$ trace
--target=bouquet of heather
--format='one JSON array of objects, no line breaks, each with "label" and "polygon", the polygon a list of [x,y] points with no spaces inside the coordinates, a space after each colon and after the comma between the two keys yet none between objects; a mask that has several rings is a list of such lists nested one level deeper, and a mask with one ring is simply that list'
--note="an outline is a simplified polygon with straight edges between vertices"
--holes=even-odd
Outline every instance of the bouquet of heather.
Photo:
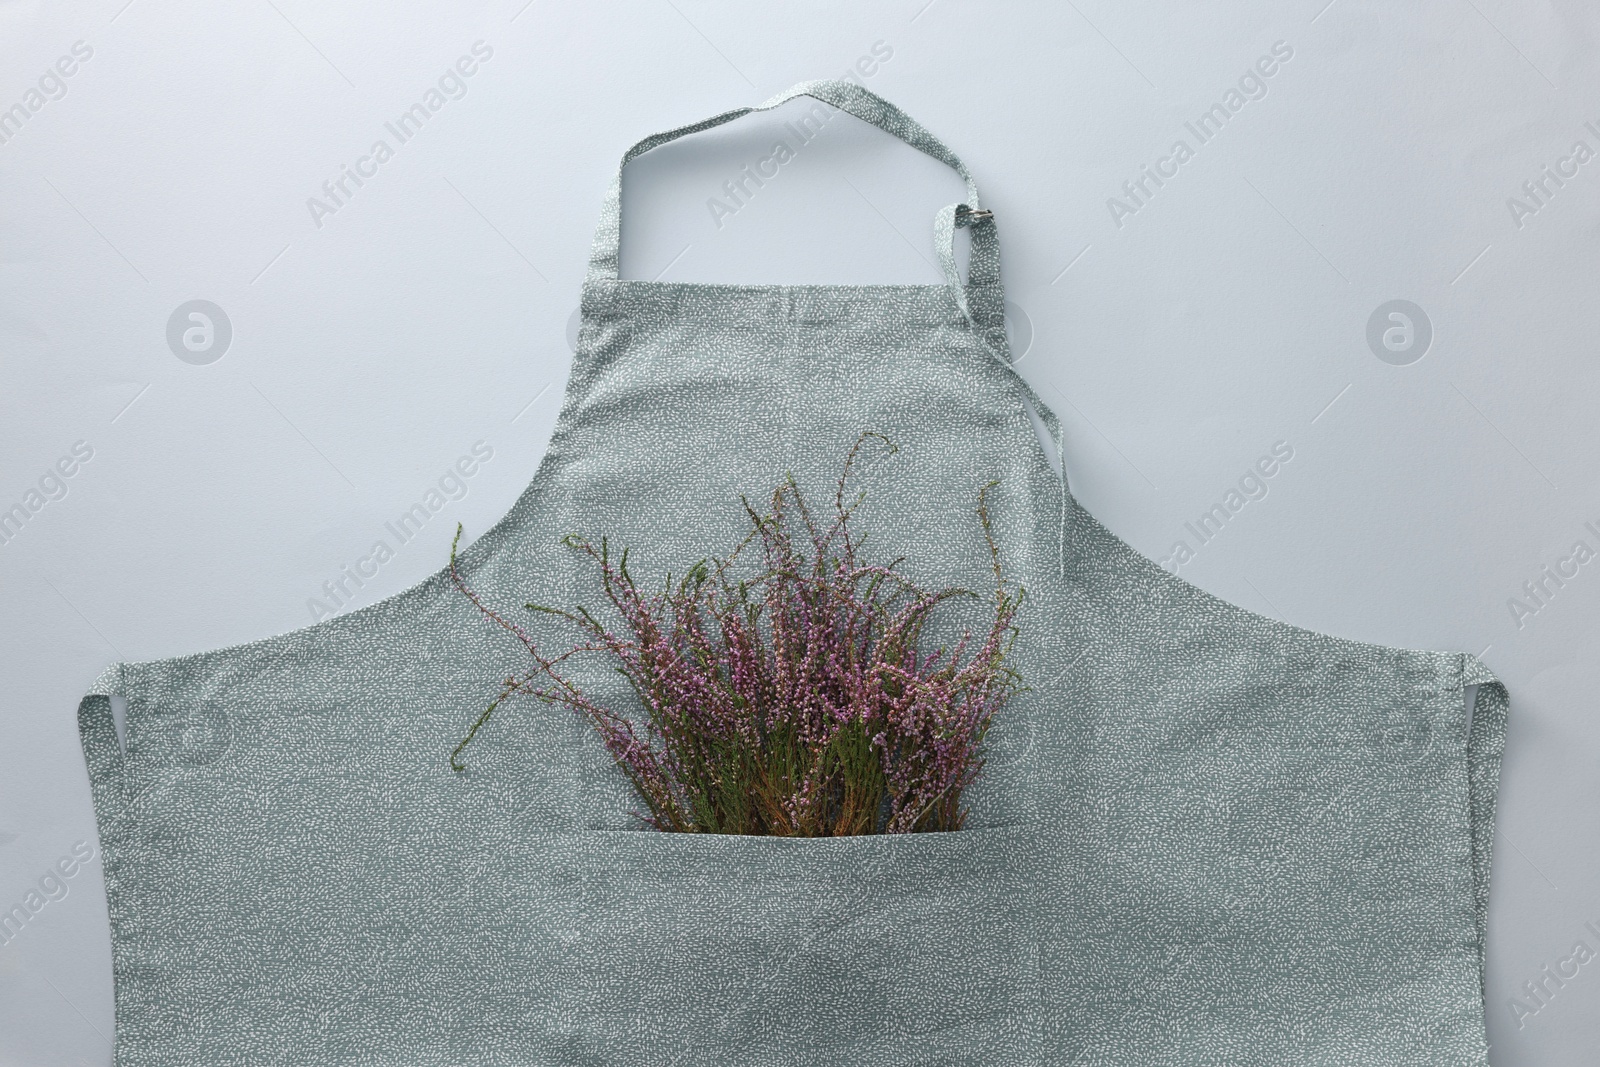
[{"label": "bouquet of heather", "polygon": [[[620,627],[611,628],[588,610],[526,605],[572,624],[580,636],[574,648],[552,655],[540,650],[522,627],[486,605],[461,577],[452,545],[450,572],[458,588],[490,619],[517,637],[535,662],[523,675],[510,677],[451,755],[452,766],[501,703],[519,692],[565,706],[587,718],[647,810],[637,816],[658,831],[813,836],[960,830],[967,815],[961,796],[982,772],[985,738],[994,717],[1020,685],[1008,659],[1023,591],[1005,583],[985,501],[988,485],[978,493],[976,512],[988,545],[996,587],[989,597],[959,587],[925,590],[896,570],[903,561],[867,563],[850,521],[865,494],[846,502],[847,485],[860,450],[872,438],[894,452],[888,438],[868,432],[850,450],[837,484],[831,521],[818,522],[791,476],[776,488],[764,515],[742,498],[751,529],[726,557],[704,559],[654,593],[641,591],[628,567],[628,554],[571,534],[564,542],[593,561]],[[592,700],[562,672],[567,659],[590,652],[606,656],[633,687],[643,721]],[[980,639],[967,632],[953,647],[922,651],[923,632],[936,608],[958,598],[992,601],[992,618]]]}]

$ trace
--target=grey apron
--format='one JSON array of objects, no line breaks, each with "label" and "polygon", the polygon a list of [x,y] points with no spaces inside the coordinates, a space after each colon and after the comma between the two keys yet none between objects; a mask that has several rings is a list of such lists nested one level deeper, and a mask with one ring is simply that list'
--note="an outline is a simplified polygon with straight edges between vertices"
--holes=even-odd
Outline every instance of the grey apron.
[{"label": "grey apron", "polygon": [[[967,200],[935,220],[948,285],[703,285],[618,279],[620,176],[610,186],[584,288],[578,352],[546,457],[513,509],[462,553],[466,576],[493,605],[598,603],[596,576],[560,539],[573,531],[631,546],[636,573],[656,577],[728,544],[745,524],[737,496],[767,492],[789,470],[820,499],[863,429],[886,433],[901,449],[868,468],[860,526],[922,582],[984,588],[989,558],[973,508],[984,483],[1005,568],[1027,588],[1015,658],[1029,689],[1002,713],[964,831],[803,841],[639,831],[630,791],[587,724],[531,700],[500,712],[452,773],[447,755],[502,679],[526,656],[438,574],[379,603],[298,631],[217,651],[110,667],[81,704],[79,719],[101,840],[113,943],[117,1065],[910,1064],[1240,1065],[1486,1063],[1482,979],[1490,848],[1507,694],[1471,655],[1386,648],[1309,632],[1221,602],[1135,553],[1074,502],[1032,428],[1029,403],[1059,442],[1059,423],[1008,364],[996,225],[955,155],[892,105],[848,82],[812,82],[774,99],[813,96],[898,136],[967,177]],[[749,113],[741,109],[639,142],[625,157]],[[596,663],[578,681],[622,707],[622,683]],[[969,278],[958,279],[949,244],[955,228],[971,229]],[[572,640],[554,619],[526,623],[546,646]],[[108,695],[126,696],[125,746],[114,727]]]}]

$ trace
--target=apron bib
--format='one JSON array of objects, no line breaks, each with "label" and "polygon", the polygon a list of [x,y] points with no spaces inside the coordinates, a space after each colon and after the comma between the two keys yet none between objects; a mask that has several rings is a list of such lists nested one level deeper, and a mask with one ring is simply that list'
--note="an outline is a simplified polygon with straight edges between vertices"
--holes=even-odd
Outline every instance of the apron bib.
[{"label": "apron bib", "polygon": [[[961,832],[807,840],[641,832],[632,793],[586,722],[530,700],[504,707],[451,771],[449,752],[525,652],[453,588],[446,569],[389,599],[295,632],[205,653],[109,667],[80,705],[79,721],[103,852],[113,951],[117,1063],[123,1067],[379,1064],[1037,1064],[1118,1065],[1485,1064],[1483,929],[1507,693],[1472,655],[1381,647],[1302,630],[1220,601],[1138,555],[1078,506],[1035,435],[1029,405],[1060,444],[1060,423],[1008,363],[996,225],[961,162],[921,126],[859,85],[803,83],[762,108],[807,94],[875,125],[958,170],[968,198],[934,220],[947,285],[683,285],[619,279],[620,171],[609,187],[583,292],[579,346],[547,455],[511,512],[461,553],[461,571],[491,605],[598,603],[598,579],[560,538],[574,532],[626,546],[643,586],[729,544],[746,526],[738,494],[761,500],[788,470],[819,501],[862,430],[880,431],[900,446],[861,475],[875,560],[903,556],[921,584],[989,588],[988,551],[973,510],[983,484],[1007,576],[1027,588],[1013,660],[1029,688],[1002,711]],[[626,708],[624,684],[599,663],[576,674],[600,702]],[[745,108],[640,141],[623,159],[751,112]],[[572,640],[557,621],[534,615],[523,623],[546,648]],[[972,231],[969,277],[959,279],[950,245],[956,228]],[[125,739],[114,728],[109,695],[126,697]]]}]

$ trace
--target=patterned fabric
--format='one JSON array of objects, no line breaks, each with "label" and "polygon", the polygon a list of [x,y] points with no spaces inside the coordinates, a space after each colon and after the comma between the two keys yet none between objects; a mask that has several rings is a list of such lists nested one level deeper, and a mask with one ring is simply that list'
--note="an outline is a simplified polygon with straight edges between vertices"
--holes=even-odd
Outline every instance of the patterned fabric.
[{"label": "patterned fabric", "polygon": [[[1029,689],[1004,711],[963,832],[811,841],[639,832],[630,791],[587,724],[532,701],[502,710],[452,773],[448,753],[523,653],[438,574],[384,601],[299,631],[212,652],[109,668],[78,713],[104,853],[113,949],[118,1067],[376,1064],[1014,1064],[1137,1065],[1486,1064],[1481,971],[1490,853],[1507,695],[1471,655],[1381,647],[1310,632],[1219,601],[1132,551],[1078,505],[1033,432],[1028,403],[1058,438],[1060,425],[1006,361],[996,226],[975,199],[940,214],[941,244],[960,226],[973,230],[972,277],[946,285],[806,286],[672,284],[617,279],[618,185],[611,187],[583,295],[578,352],[548,453],[517,504],[462,554],[466,576],[496,607],[600,602],[594,572],[558,539],[573,531],[630,546],[634,574],[657,579],[726,544],[744,528],[738,494],[764,495],[789,470],[815,499],[826,498],[845,452],[864,429],[888,434],[900,451],[865,465],[860,528],[923,584],[986,587],[988,557],[974,505],[984,483],[1006,571],[1027,588],[1015,657]],[[963,169],[950,151],[888,103],[848,83],[811,83],[791,91],[820,97]],[[578,680],[623,707],[623,683],[597,661]],[[525,625],[551,647],[571,639],[556,619],[531,615]],[[743,114],[742,110],[642,142],[628,155]],[[113,724],[108,695],[127,698],[125,748]]]}]

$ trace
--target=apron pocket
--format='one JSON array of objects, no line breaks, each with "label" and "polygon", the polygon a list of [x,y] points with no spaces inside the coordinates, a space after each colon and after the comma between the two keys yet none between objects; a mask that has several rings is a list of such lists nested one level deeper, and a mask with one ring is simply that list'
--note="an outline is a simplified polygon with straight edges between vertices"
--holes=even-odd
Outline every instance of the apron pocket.
[{"label": "apron pocket", "polygon": [[627,1064],[1007,1064],[1031,1061],[1037,964],[1029,920],[1033,834],[1023,825],[956,832],[807,839],[628,831],[590,831],[546,836],[529,858],[555,907],[545,913],[558,927],[546,932],[565,944],[547,984],[547,1036],[555,1063]]}]

